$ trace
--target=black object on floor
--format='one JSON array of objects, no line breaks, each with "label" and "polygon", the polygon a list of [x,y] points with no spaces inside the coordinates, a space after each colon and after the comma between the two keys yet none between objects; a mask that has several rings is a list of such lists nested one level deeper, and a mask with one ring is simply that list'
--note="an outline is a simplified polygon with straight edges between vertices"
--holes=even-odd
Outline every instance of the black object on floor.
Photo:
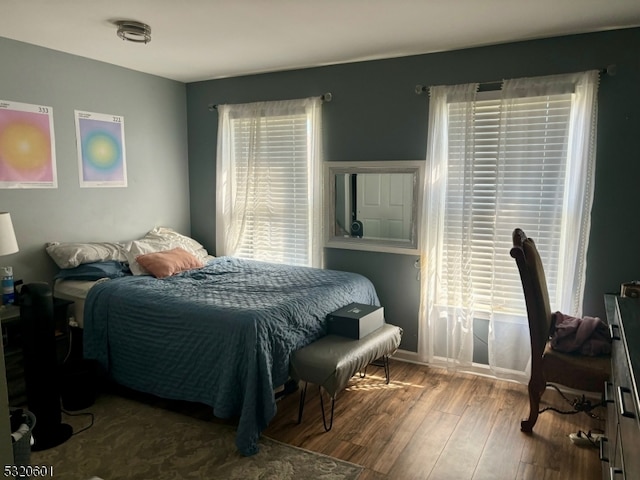
[{"label": "black object on floor", "polygon": [[83,359],[69,362],[63,365],[61,369],[61,395],[62,405],[65,410],[71,411],[82,410],[92,406],[95,401],[97,387],[96,383],[97,365],[95,361]]},{"label": "black object on floor", "polygon": [[22,287],[19,298],[22,330],[25,382],[28,408],[36,417],[37,421],[32,433],[34,441],[32,451],[44,450],[62,444],[71,437],[73,430],[70,425],[62,423],[61,418],[57,359],[53,299],[51,288],[45,283],[30,283]]}]

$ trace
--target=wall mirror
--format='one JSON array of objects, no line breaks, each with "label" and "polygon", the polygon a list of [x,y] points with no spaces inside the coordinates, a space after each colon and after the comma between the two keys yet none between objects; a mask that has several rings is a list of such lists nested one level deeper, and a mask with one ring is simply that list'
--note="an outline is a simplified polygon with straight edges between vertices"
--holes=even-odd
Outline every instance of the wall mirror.
[{"label": "wall mirror", "polygon": [[418,243],[420,212],[422,197],[422,178],[424,161],[361,161],[357,162],[325,162],[325,215],[327,238],[326,247],[414,254],[418,253]]}]

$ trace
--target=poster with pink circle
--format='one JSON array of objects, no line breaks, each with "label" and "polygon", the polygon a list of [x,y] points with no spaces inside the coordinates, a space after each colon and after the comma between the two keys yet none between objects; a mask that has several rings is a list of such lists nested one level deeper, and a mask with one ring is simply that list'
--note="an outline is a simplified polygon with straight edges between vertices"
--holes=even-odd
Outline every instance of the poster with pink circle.
[{"label": "poster with pink circle", "polygon": [[0,100],[0,188],[57,188],[57,180],[55,150],[55,141],[53,125],[53,112],[51,107],[31,104]]}]

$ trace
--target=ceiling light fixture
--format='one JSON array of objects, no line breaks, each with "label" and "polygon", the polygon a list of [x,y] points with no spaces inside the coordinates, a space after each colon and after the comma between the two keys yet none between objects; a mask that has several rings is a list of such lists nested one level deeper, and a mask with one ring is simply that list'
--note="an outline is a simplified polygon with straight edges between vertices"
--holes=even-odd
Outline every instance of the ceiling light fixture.
[{"label": "ceiling light fixture", "polygon": [[118,27],[117,32],[118,37],[124,40],[136,43],[141,43],[148,44],[151,40],[151,28],[147,25],[140,22],[129,20],[123,20],[115,22]]}]

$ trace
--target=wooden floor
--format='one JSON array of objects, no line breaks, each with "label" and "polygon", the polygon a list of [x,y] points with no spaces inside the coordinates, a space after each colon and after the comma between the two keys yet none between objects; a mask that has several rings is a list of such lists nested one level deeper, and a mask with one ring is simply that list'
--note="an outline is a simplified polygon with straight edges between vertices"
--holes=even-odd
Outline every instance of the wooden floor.
[{"label": "wooden floor", "polygon": [[[604,430],[604,421],[589,418],[586,414],[562,415],[551,412],[542,413],[531,436],[520,432],[520,421],[528,412],[527,386],[473,375],[449,373],[441,369],[391,360],[391,384],[385,385],[383,369],[371,368],[365,378],[354,377],[347,389],[337,395],[333,429],[324,433],[317,387],[309,385],[302,424],[297,424],[299,393],[294,393],[279,401],[277,415],[263,434],[280,441],[362,465],[366,468],[359,480],[411,480],[518,479],[553,480],[575,479],[586,480],[603,478],[597,448],[575,446],[567,435],[578,430],[598,432]],[[543,397],[543,405],[566,409],[567,405],[555,391],[549,389]],[[604,417],[605,411],[598,407],[597,413]]]}]

